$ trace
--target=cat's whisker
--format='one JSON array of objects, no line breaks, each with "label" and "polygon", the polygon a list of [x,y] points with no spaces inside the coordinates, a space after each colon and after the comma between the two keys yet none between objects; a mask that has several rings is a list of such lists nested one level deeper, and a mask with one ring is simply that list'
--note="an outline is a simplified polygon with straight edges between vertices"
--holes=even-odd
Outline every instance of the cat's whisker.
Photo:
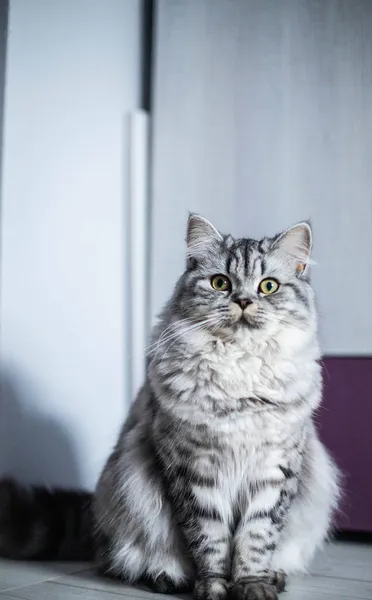
[{"label": "cat's whisker", "polygon": [[193,320],[189,317],[185,317],[187,318],[181,318],[174,321],[167,326],[162,332],[160,336],[161,339],[167,332],[172,330],[173,328],[181,323],[193,322],[191,321]]},{"label": "cat's whisker", "polygon": [[158,339],[161,343],[161,345],[184,331],[188,331],[198,327],[202,326],[207,323],[212,321],[215,319],[212,317],[209,318],[198,322],[194,322],[190,320],[191,324],[190,327],[186,327],[182,328],[180,327],[176,328],[175,326],[176,331],[175,331],[162,339]]},{"label": "cat's whisker", "polygon": [[[165,345],[168,341],[174,340],[173,343],[174,343],[181,337],[190,332],[198,330],[198,329],[207,328],[209,325],[214,324],[216,317],[212,316],[200,322],[194,323],[192,326],[180,328],[162,340],[156,346],[156,351],[154,357],[156,359],[157,354],[161,347]],[[148,352],[148,356],[151,352],[151,348]],[[169,346],[165,352],[169,351]]]},{"label": "cat's whisker", "polygon": [[[166,343],[170,338],[171,340],[174,336],[178,335],[180,329],[180,325],[184,325],[184,321],[187,319],[174,323],[172,326],[172,329],[169,331],[167,335],[163,335],[164,333],[160,336],[158,340],[152,344],[149,345],[146,351],[151,352],[154,348],[158,347],[164,343]],[[187,321],[191,323],[193,323],[191,319],[188,319]],[[174,331],[171,330],[173,329]]]},{"label": "cat's whisker", "polygon": [[[176,338],[167,348],[163,354],[163,358],[165,356],[168,351],[169,353],[170,348],[177,342],[179,338],[191,332],[193,332],[200,331],[208,329],[209,326],[215,324],[214,322],[214,318],[209,318],[209,319],[203,322],[199,323],[180,332],[179,331],[179,335],[176,336]],[[155,357],[158,356],[156,352]]]},{"label": "cat's whisker", "polygon": [[209,319],[214,319],[214,315],[209,317],[205,318],[198,321],[190,317],[185,318],[181,319],[178,319],[171,324],[163,330],[157,341],[149,345],[147,349],[151,349],[151,346],[156,345],[159,341],[163,342],[164,340],[168,338],[168,335],[172,335],[172,330],[179,330],[180,326],[189,323],[192,325],[196,325],[205,323]]},{"label": "cat's whisker", "polygon": [[156,342],[152,343],[151,342],[147,348],[146,347],[146,352],[150,350],[153,345],[154,347],[160,342],[168,335],[172,332],[171,331],[181,324],[184,323],[188,323],[192,322],[191,318],[187,317],[173,322],[164,329]]}]

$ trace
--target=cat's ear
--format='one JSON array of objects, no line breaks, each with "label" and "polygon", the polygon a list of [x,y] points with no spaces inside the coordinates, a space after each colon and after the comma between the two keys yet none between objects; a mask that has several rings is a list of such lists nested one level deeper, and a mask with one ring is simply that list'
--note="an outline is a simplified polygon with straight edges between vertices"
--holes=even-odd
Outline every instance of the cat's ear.
[{"label": "cat's ear", "polygon": [[201,216],[196,214],[190,214],[188,220],[186,241],[187,243],[187,253],[189,257],[198,258],[196,257],[201,256],[215,248],[217,244],[223,240],[223,236],[208,220]]},{"label": "cat's ear", "polygon": [[310,257],[312,246],[312,230],[309,222],[301,222],[291,227],[278,236],[274,241],[271,250],[273,251],[280,252],[287,260],[291,262],[299,275],[304,273],[310,261]]}]

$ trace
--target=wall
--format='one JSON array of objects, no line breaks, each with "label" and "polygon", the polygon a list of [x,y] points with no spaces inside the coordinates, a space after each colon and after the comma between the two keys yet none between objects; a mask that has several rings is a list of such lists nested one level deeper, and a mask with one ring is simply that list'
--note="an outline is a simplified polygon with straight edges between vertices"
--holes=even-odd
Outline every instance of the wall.
[{"label": "wall", "polygon": [[0,41],[0,188],[1,186],[2,156],[3,142],[3,128],[4,106],[5,75],[6,53],[6,34],[8,19],[8,0],[0,0],[0,30],[1,34]]},{"label": "wall", "polygon": [[208,217],[223,231],[239,236],[257,237],[276,233],[298,220],[312,218],[314,230],[314,284],[319,302],[322,345],[326,354],[353,355],[372,353],[372,312],[367,309],[372,290],[372,173],[370,166],[372,150],[372,3],[368,0],[326,0],[235,0],[189,0],[159,0],[157,13],[154,136],[154,210],[152,304],[154,317],[169,294],[184,264],[184,230],[188,210],[197,211]]},{"label": "wall", "polygon": [[0,430],[0,470],[10,471],[25,480],[92,487],[114,440],[129,401],[125,368],[128,359],[125,346],[127,306],[125,238],[126,234],[127,173],[126,120],[128,111],[138,107],[140,99],[140,50],[141,4],[138,0],[10,0],[4,130],[4,159],[2,192],[1,337],[2,384]]}]

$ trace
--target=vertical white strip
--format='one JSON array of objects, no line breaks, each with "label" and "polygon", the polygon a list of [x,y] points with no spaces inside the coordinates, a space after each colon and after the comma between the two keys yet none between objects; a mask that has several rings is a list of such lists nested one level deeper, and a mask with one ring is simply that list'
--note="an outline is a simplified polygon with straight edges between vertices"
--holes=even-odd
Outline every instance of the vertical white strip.
[{"label": "vertical white strip", "polygon": [[130,229],[129,233],[130,247],[129,257],[130,263],[130,281],[127,282],[130,287],[131,306],[130,315],[130,349],[131,361],[130,373],[131,401],[143,383],[145,372],[145,352],[147,340],[147,319],[148,301],[147,277],[148,204],[149,156],[149,118],[146,112],[139,110],[130,115],[129,180],[130,184],[129,207],[129,221]]}]

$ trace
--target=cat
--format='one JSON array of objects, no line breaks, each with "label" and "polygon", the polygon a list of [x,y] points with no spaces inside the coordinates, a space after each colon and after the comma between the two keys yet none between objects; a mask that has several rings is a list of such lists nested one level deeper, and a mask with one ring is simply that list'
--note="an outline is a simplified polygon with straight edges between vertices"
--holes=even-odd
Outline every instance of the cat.
[{"label": "cat", "polygon": [[191,213],[188,220],[186,267],[155,327],[149,349],[146,381],[132,406],[117,443],[102,472],[95,493],[49,491],[38,488],[25,489],[9,479],[0,483],[0,555],[14,558],[73,557],[88,558],[94,546],[98,571],[134,583],[145,579],[156,591],[170,593],[193,588],[196,600],[222,600],[228,596],[240,600],[273,600],[284,589],[287,574],[305,570],[328,534],[339,497],[338,471],[319,439],[312,419],[321,399],[322,385],[316,309],[309,274],[312,233],[309,223],[301,222],[278,235],[258,241],[223,235],[205,218]]}]

